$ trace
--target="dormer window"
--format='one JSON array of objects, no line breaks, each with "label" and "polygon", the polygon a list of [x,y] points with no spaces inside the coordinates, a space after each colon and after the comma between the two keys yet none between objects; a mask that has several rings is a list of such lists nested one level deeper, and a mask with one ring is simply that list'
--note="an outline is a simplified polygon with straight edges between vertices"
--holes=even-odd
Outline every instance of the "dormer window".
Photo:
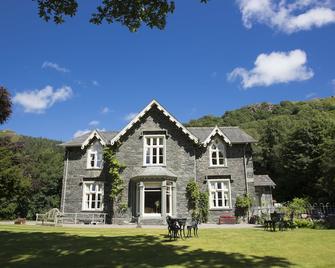
[{"label": "dormer window", "polygon": [[103,152],[101,144],[99,142],[95,142],[87,151],[87,168],[90,169],[101,169],[103,165]]},{"label": "dormer window", "polygon": [[220,141],[217,139],[215,139],[210,146],[210,166],[217,167],[223,166],[227,166],[226,151],[225,145]]},{"label": "dormer window", "polygon": [[143,163],[145,166],[152,165],[165,165],[165,136],[163,135],[152,135],[150,136],[144,136],[144,150]]}]

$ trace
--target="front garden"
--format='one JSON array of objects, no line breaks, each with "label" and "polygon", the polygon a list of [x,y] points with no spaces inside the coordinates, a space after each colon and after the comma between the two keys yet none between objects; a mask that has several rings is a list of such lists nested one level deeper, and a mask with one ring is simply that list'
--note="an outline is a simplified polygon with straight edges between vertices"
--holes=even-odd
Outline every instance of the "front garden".
[{"label": "front garden", "polygon": [[179,239],[171,242],[166,236],[166,230],[158,229],[145,229],[77,228],[16,225],[0,225],[0,261],[1,267],[136,267],[289,267],[335,267],[334,247],[335,243],[335,230],[296,229],[284,232],[268,232],[261,229],[202,229],[200,225],[199,238]]}]

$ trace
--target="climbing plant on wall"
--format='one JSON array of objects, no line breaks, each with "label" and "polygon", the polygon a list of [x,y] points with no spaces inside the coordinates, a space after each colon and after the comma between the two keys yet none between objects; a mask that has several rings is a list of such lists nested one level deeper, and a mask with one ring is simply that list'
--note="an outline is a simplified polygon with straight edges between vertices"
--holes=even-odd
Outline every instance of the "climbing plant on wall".
[{"label": "climbing plant on wall", "polygon": [[104,160],[106,164],[111,180],[110,198],[111,198],[112,204],[121,199],[123,190],[124,190],[124,183],[122,178],[120,174],[125,167],[124,165],[119,162],[115,155],[115,152],[110,147],[106,147],[104,150]]},{"label": "climbing plant on wall", "polygon": [[199,185],[193,180],[192,180],[187,184],[186,189],[186,196],[188,200],[188,209],[193,211],[192,212],[192,218],[200,221],[201,222],[207,222],[208,218],[208,209],[209,211],[208,202],[208,193],[206,192],[201,192],[200,189]]}]

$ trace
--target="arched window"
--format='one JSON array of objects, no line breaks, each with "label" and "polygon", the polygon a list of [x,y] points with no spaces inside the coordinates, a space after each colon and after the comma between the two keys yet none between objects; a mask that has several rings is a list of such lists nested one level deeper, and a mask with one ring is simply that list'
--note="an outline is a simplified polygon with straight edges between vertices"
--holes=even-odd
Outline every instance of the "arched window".
[{"label": "arched window", "polygon": [[216,139],[217,140],[214,140],[210,146],[210,166],[226,166],[227,164],[226,153],[226,149],[224,144],[220,141]]},{"label": "arched window", "polygon": [[87,168],[90,169],[101,169],[103,165],[103,149],[100,143],[98,142],[93,143],[91,146],[87,151]]}]

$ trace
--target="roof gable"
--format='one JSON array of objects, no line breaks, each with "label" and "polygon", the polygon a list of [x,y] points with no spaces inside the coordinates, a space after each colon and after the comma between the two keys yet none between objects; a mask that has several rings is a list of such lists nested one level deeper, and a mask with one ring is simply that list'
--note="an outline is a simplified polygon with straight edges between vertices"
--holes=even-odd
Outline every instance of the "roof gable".
[{"label": "roof gable", "polygon": [[203,143],[204,146],[206,146],[211,142],[212,138],[216,135],[218,135],[222,137],[224,141],[230,145],[231,145],[231,142],[227,136],[222,132],[218,126],[215,126],[211,133],[209,135],[205,140]]},{"label": "roof gable", "polygon": [[129,122],[110,142],[111,145],[115,144],[118,140],[130,130],[133,126],[136,123],[146,114],[154,107],[156,106],[159,111],[160,111],[172,122],[184,133],[193,141],[196,143],[200,143],[197,137],[193,135],[190,131],[175,118],[162,106],[155,100],[152,100],[145,108],[136,115],[134,119]]},{"label": "roof gable", "polygon": [[[231,142],[231,144],[255,143],[257,141],[255,139],[243,131],[243,130],[238,127],[229,127],[225,126],[227,127],[217,127]],[[211,127],[188,127],[188,131],[189,129],[194,135],[198,137],[200,143],[204,143],[208,138],[216,127],[215,128]]]},{"label": "roof gable", "polygon": [[98,131],[99,130],[96,130],[92,131],[88,137],[84,141],[81,145],[81,149],[84,149],[90,142],[93,138],[97,138],[101,144],[101,145],[105,146],[106,144],[106,142],[102,136]]}]

